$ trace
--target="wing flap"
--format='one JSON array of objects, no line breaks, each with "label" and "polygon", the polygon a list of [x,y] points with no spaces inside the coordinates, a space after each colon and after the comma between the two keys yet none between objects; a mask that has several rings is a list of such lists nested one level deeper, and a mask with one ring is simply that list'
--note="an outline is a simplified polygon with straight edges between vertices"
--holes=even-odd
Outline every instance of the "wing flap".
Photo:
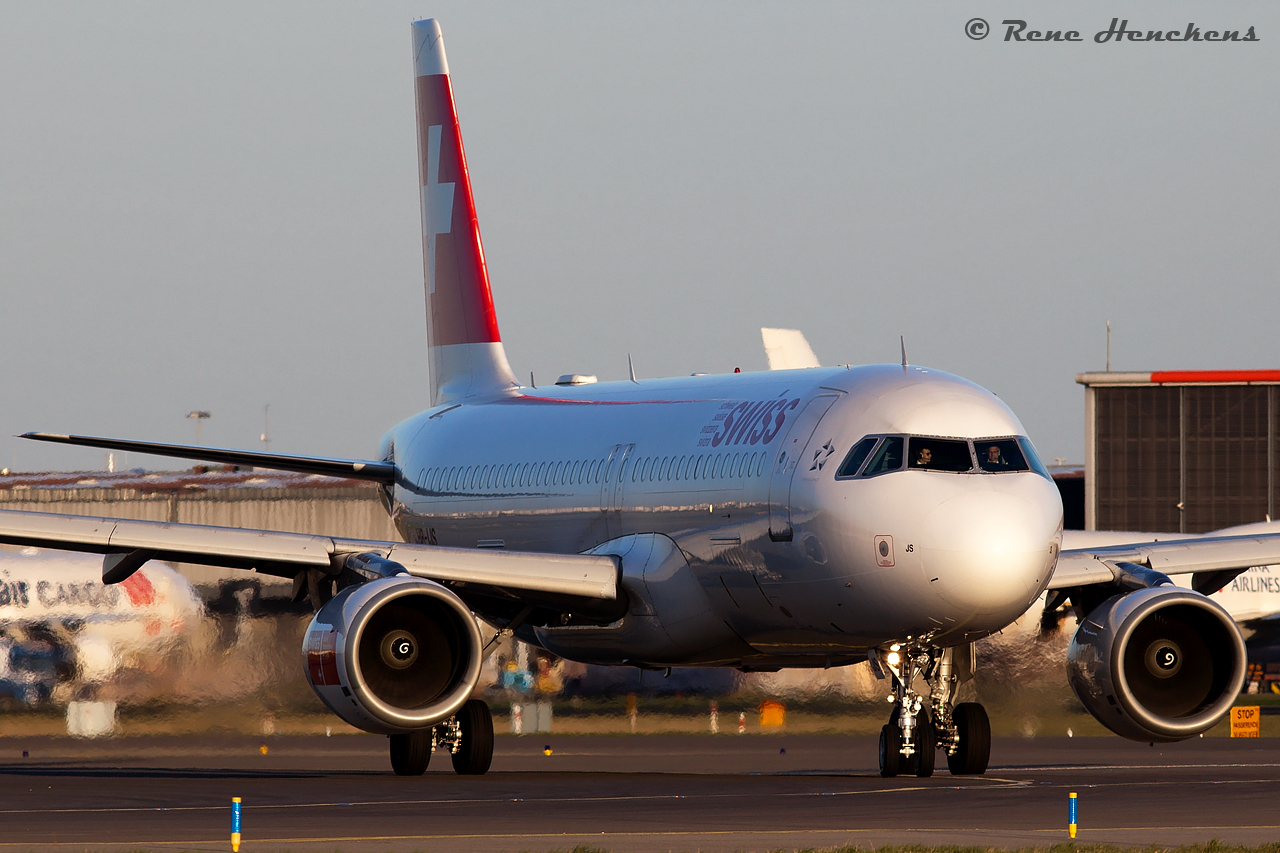
[{"label": "wing flap", "polygon": [[1119,545],[1063,551],[1047,588],[1054,589],[1110,582],[1115,578],[1105,563],[1129,562],[1144,565],[1168,575],[1247,569],[1252,567],[1280,564],[1280,534],[1260,534],[1240,536],[1207,536],[1201,538]]},{"label": "wing flap", "polygon": [[[311,535],[160,522],[0,510],[0,543],[106,554],[140,550],[154,551],[158,559],[237,568],[264,566],[267,573],[289,576],[304,567],[329,567],[333,540]],[[293,571],[279,570],[282,565],[299,567]]]},{"label": "wing flap", "polygon": [[115,520],[103,518],[5,510],[0,512],[0,527],[4,530],[5,536],[2,541],[8,544],[44,547],[43,542],[68,540],[83,544],[88,547],[70,549],[104,553],[109,550],[111,534],[115,526]]},{"label": "wing flap", "polygon": [[573,554],[569,555],[493,550],[483,550],[397,544],[388,549],[387,558],[404,566],[410,574],[435,580],[469,583],[481,582],[490,585],[557,595],[609,600],[617,598],[618,568],[614,558],[606,556]]}]

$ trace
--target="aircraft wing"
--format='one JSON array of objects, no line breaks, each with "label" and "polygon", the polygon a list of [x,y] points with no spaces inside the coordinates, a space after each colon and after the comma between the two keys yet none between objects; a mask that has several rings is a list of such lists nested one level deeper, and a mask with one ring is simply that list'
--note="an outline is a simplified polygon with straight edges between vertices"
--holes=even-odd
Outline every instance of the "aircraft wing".
[{"label": "aircraft wing", "polygon": [[495,598],[557,610],[609,615],[619,608],[618,563],[610,556],[467,549],[246,529],[5,510],[0,510],[0,543],[104,554],[104,582],[119,581],[148,558],[250,570],[293,579],[298,583],[340,575],[355,555],[372,554],[403,566],[410,575],[434,580],[450,587],[466,601],[474,597]]},{"label": "aircraft wing", "polygon": [[1194,573],[1204,575],[1208,587],[1210,578],[1220,581],[1213,591],[1239,573],[1256,566],[1280,564],[1280,533],[1250,535],[1214,536],[1077,549],[1062,551],[1048,589],[1059,589],[1120,581],[1126,570],[1119,564],[1126,564],[1149,568],[1166,575]]},{"label": "aircraft wing", "polygon": [[198,446],[178,445],[91,436],[29,432],[19,436],[25,439],[197,460],[226,464],[243,465],[280,470],[372,481],[393,485],[396,478],[396,468],[392,462],[301,456]]}]

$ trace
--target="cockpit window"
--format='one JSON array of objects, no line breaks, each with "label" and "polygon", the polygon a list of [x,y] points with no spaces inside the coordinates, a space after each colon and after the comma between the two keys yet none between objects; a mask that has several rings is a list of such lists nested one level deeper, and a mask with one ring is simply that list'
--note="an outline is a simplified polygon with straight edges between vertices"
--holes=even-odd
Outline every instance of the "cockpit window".
[{"label": "cockpit window", "polygon": [[913,469],[957,473],[1000,473],[1033,471],[1048,478],[1049,474],[1028,439],[1022,435],[974,439],[939,438],[923,436],[866,436],[851,448],[836,473],[836,478],[869,477],[904,469]]},{"label": "cockpit window", "polygon": [[997,473],[1029,470],[1029,466],[1016,438],[999,438],[997,439],[979,439],[974,442],[979,468],[984,471]]},{"label": "cockpit window", "polygon": [[870,476],[898,470],[902,467],[904,439],[898,435],[885,438],[863,472],[863,476]]},{"label": "cockpit window", "polygon": [[1017,441],[1024,454],[1032,470],[1047,478],[1052,479],[1052,477],[1035,450],[1029,438],[1025,437],[1018,437]]},{"label": "cockpit window", "polygon": [[952,472],[966,472],[972,470],[973,462],[969,452],[968,442],[963,440],[914,437],[909,438],[908,468]]},{"label": "cockpit window", "polygon": [[859,469],[879,441],[879,437],[869,437],[861,440],[852,448],[842,463],[836,474],[837,478],[851,477],[856,475]]},{"label": "cockpit window", "polygon": [[925,471],[946,471],[953,474],[1005,474],[1014,471],[1033,471],[1042,476],[1050,476],[1026,435],[998,435],[994,438],[932,438],[927,435],[868,435],[851,447],[836,473],[836,479],[848,479],[852,476],[874,476],[904,469],[917,469]]}]

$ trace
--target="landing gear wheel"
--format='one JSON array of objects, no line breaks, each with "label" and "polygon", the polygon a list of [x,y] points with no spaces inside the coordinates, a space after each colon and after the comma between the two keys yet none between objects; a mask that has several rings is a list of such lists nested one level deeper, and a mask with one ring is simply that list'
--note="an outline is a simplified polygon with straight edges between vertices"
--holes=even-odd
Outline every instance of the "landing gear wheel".
[{"label": "landing gear wheel", "polygon": [[389,736],[391,765],[397,776],[420,776],[426,771],[431,757],[432,749],[432,729],[427,729],[403,734],[396,734]]},{"label": "landing gear wheel", "polygon": [[482,700],[472,699],[465,703],[456,716],[460,726],[460,745],[458,751],[452,755],[452,761],[455,771],[461,775],[482,775],[488,771],[492,761],[494,746],[494,733],[492,717],[488,707]]},{"label": "landing gear wheel", "polygon": [[956,727],[958,736],[958,746],[954,754],[948,754],[948,767],[952,775],[980,775],[986,772],[990,755],[991,735],[989,718],[984,708],[979,703],[963,703],[956,706],[953,711],[953,721]]},{"label": "landing gear wheel", "polygon": [[936,740],[936,731],[931,720],[927,714],[922,713],[918,718],[918,724],[914,733],[914,754],[911,759],[912,771],[917,778],[930,778],[934,772],[937,745]]},{"label": "landing gear wheel", "polygon": [[896,777],[900,771],[902,762],[901,749],[902,742],[901,731],[896,723],[889,723],[882,727],[879,738],[879,760],[880,776],[887,778]]}]

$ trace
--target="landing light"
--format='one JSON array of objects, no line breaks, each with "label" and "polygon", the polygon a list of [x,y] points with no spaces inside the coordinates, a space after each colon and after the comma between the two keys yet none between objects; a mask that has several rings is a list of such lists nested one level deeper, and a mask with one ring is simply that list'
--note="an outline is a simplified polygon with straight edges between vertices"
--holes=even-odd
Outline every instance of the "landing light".
[{"label": "landing light", "polygon": [[890,666],[897,666],[900,661],[900,655],[895,651],[891,651],[887,656],[887,660]]}]

